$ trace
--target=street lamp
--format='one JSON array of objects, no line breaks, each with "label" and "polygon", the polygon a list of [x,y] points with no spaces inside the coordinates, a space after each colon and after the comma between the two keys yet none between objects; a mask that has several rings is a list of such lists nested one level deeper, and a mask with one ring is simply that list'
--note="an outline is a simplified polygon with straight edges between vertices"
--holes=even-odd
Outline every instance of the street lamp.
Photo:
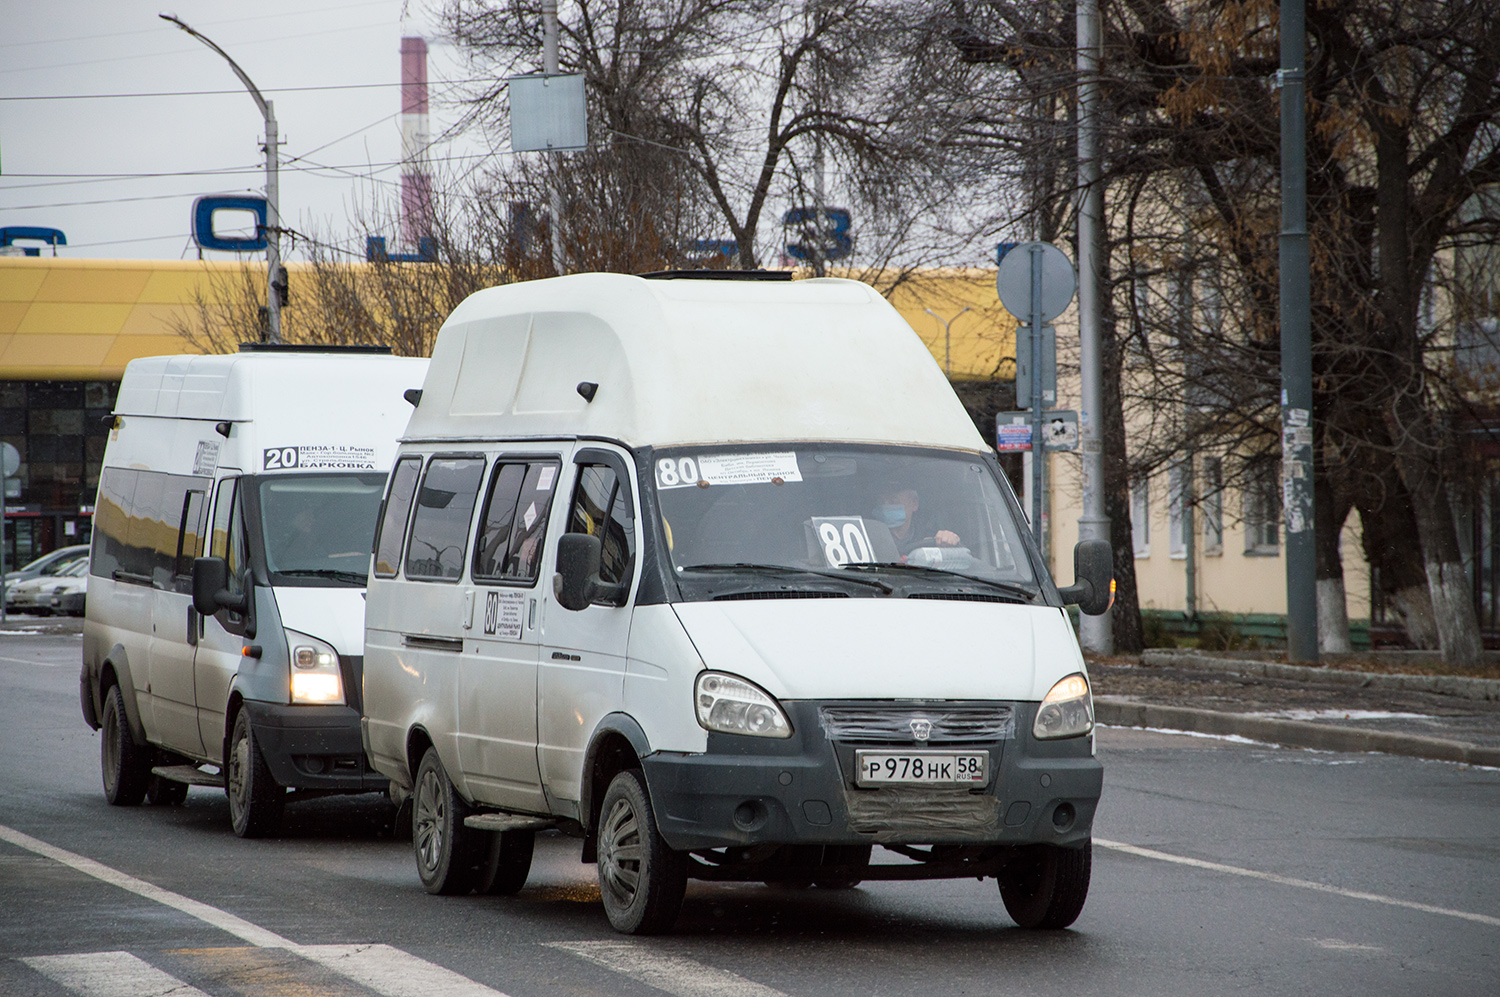
[{"label": "street lamp", "polygon": [[972,310],[972,305],[965,308],[955,315],[951,319],[945,320],[930,308],[924,308],[925,312],[933,317],[943,324],[945,335],[945,362],[944,366],[945,374],[951,378],[951,337],[950,332],[951,324],[968,311]]},{"label": "street lamp", "polygon": [[194,29],[173,13],[163,12],[158,17],[175,25],[185,32],[203,43],[223,58],[247,89],[263,115],[265,126],[267,221],[266,228],[267,252],[267,315],[268,321],[267,342],[281,343],[281,293],[285,286],[279,254],[279,227],[278,136],[273,102],[266,100],[248,76],[228,54],[214,42]]}]

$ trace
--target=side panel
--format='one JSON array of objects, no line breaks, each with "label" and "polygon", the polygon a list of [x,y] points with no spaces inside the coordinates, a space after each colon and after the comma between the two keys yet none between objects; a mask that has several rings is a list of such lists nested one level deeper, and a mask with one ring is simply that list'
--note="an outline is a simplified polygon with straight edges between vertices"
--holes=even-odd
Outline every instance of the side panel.
[{"label": "side panel", "polygon": [[[554,813],[577,817],[581,792],[582,770],[589,738],[605,715],[623,710],[626,657],[641,560],[638,550],[631,565],[629,596],[623,606],[593,605],[576,612],[565,609],[546,585],[538,692],[538,759],[542,780]],[[571,508],[582,466],[566,462],[563,469],[563,487],[555,504],[544,575],[554,570],[558,538],[569,528]],[[633,522],[639,522],[638,491],[631,479],[630,488]],[[619,469],[629,479],[634,463],[620,450]]]},{"label": "side panel", "polygon": [[641,725],[654,751],[699,752],[706,750],[708,732],[697,723],[693,699],[693,681],[705,666],[670,605],[637,606],[631,628],[627,668],[624,683],[624,710]]}]

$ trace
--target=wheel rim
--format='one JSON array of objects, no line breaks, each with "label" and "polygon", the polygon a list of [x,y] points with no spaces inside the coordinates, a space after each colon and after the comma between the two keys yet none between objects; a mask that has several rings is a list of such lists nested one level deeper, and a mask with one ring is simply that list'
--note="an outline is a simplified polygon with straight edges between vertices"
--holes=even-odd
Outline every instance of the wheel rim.
[{"label": "wheel rim", "polygon": [[232,816],[238,823],[248,808],[249,775],[248,777],[250,747],[248,734],[238,729],[232,745],[229,760],[228,782]]},{"label": "wheel rim", "polygon": [[424,871],[430,872],[438,868],[443,844],[445,808],[437,773],[429,769],[422,774],[417,790],[414,814],[414,842],[419,862]]},{"label": "wheel rim", "polygon": [[642,841],[638,816],[627,799],[617,800],[601,826],[598,858],[602,885],[607,895],[622,908],[628,908],[635,899],[639,889],[643,862]]},{"label": "wheel rim", "polygon": [[119,733],[119,721],[117,712],[111,703],[105,714],[102,735],[101,745],[103,777],[106,791],[112,793],[117,783],[120,758]]}]

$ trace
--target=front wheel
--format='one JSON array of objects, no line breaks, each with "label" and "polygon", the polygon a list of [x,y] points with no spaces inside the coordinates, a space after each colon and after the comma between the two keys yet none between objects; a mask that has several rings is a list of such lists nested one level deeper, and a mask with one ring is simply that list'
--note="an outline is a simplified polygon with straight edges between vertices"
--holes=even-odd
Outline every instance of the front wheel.
[{"label": "front wheel", "polygon": [[998,878],[999,892],[1008,913],[1022,928],[1061,929],[1070,926],[1080,915],[1086,901],[1091,875],[1091,842],[1086,842],[1080,849],[1041,844],[1022,847]]},{"label": "front wheel", "polygon": [[654,818],[643,774],[632,768],[615,775],[605,795],[599,817],[597,868],[603,904],[609,921],[616,930],[630,934],[655,934],[669,929],[680,912],[685,893],[688,867],[686,854],[674,852],[661,837]]},{"label": "front wheel", "polygon": [[118,685],[112,685],[106,695],[104,713],[101,726],[101,765],[104,793],[109,804],[119,806],[135,806],[140,804],[145,796],[151,776],[150,769],[151,748],[135,743],[126,715],[123,693]]},{"label": "front wheel", "polygon": [[425,889],[431,894],[462,895],[470,893],[478,886],[481,873],[483,833],[464,827],[464,820],[472,810],[459,795],[448,777],[435,748],[428,748],[418,768],[412,802],[412,842],[418,872]]},{"label": "front wheel", "polygon": [[235,719],[226,764],[226,792],[228,796],[234,833],[243,838],[256,838],[273,834],[279,827],[285,804],[285,790],[274,779],[257,743],[248,709],[241,709]]}]

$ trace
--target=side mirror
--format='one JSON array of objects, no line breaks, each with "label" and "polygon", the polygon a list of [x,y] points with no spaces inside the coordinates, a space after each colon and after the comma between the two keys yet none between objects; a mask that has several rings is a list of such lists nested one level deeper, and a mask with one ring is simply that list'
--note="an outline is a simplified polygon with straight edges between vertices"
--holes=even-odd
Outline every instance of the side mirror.
[{"label": "side mirror", "polygon": [[1093,616],[1103,615],[1111,608],[1114,596],[1113,551],[1109,542],[1101,540],[1086,540],[1078,543],[1074,550],[1075,581],[1072,585],[1058,589],[1064,604],[1077,604],[1082,613]]},{"label": "side mirror", "polygon": [[199,557],[194,559],[192,577],[192,596],[194,609],[203,616],[214,616],[222,607],[242,613],[248,606],[248,597],[242,594],[236,595],[227,592],[228,572],[226,560],[216,557]]},{"label": "side mirror", "polygon": [[572,611],[581,611],[592,603],[600,568],[602,545],[598,537],[580,533],[567,533],[558,540],[556,571],[553,582],[556,598],[563,607]]}]

